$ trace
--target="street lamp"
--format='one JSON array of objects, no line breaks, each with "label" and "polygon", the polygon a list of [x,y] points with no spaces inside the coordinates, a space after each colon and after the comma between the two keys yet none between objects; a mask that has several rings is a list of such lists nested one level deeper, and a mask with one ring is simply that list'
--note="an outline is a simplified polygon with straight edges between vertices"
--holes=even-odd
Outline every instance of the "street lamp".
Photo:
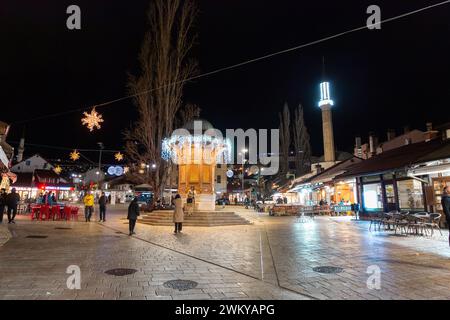
[{"label": "street lamp", "polygon": [[248,151],[249,150],[245,148],[241,150],[243,152],[239,154],[243,155],[242,156],[242,193],[243,199],[244,201],[245,191],[245,187],[244,183],[245,183],[244,179],[245,171],[245,163],[246,161],[245,156]]},{"label": "street lamp", "polygon": [[96,172],[97,176],[97,188],[100,189],[99,180],[100,179],[99,172],[101,170],[101,166],[102,152],[104,148],[104,144],[102,142],[98,142],[99,150],[99,158],[98,171]]}]

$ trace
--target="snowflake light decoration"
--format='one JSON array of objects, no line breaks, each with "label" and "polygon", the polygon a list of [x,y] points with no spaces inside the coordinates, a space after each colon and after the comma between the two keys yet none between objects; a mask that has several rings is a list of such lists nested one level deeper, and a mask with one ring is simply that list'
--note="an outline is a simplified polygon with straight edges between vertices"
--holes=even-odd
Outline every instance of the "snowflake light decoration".
[{"label": "snowflake light decoration", "polygon": [[80,153],[76,150],[74,150],[74,151],[70,153],[70,159],[74,161],[78,160],[80,157]]},{"label": "snowflake light decoration", "polygon": [[62,169],[59,165],[54,168],[54,172],[59,175],[62,171]]},{"label": "snowflake light decoration", "polygon": [[104,122],[102,115],[98,113],[95,109],[95,107],[94,106],[90,113],[85,112],[83,113],[84,117],[84,118],[81,119],[82,123],[82,125],[86,125],[88,129],[92,132],[95,128],[100,129],[101,127],[100,123]]},{"label": "snowflake light decoration", "polygon": [[122,161],[124,157],[122,153],[121,152],[117,152],[114,156],[117,161]]}]

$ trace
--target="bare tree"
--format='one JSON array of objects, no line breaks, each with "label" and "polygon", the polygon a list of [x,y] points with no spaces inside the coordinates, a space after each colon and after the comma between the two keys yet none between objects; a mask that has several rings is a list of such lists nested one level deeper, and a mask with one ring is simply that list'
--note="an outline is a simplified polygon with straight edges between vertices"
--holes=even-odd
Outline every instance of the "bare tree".
[{"label": "bare tree", "polygon": [[177,127],[181,127],[182,126],[188,122],[200,116],[200,112],[201,110],[199,106],[195,104],[188,104],[183,108],[181,109],[179,113],[179,117],[176,119]]},{"label": "bare tree", "polygon": [[291,143],[290,134],[291,133],[290,126],[290,112],[287,103],[285,103],[283,111],[279,114],[280,126],[279,131],[280,129],[280,165],[281,173],[284,174],[288,173],[289,168],[288,163],[289,151]]},{"label": "bare tree", "polygon": [[[138,111],[139,118],[131,129],[125,132],[126,146],[126,151],[132,165],[130,171],[134,177],[151,184],[156,194],[161,194],[168,176],[171,164],[165,161],[161,157],[162,140],[171,134],[175,125],[175,120],[181,108],[184,82],[197,72],[197,64],[189,58],[189,53],[196,39],[192,29],[197,12],[195,1],[171,0],[153,0],[150,5],[148,13],[149,28],[146,34],[139,54],[140,74],[130,76],[128,85],[130,93],[136,95],[135,101]],[[152,164],[149,169],[147,164]]]},{"label": "bare tree", "polygon": [[305,123],[304,118],[304,114],[302,105],[300,104],[294,112],[294,122],[292,127],[293,131],[294,145],[296,165],[296,176],[299,176],[305,173],[310,171],[311,159],[311,151],[309,135]]}]

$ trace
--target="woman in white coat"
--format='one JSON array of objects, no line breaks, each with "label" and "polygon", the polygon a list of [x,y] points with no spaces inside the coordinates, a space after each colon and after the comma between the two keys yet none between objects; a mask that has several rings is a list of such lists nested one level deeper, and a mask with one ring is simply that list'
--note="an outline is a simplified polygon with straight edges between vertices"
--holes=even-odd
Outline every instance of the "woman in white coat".
[{"label": "woman in white coat", "polygon": [[182,201],[181,196],[178,194],[175,196],[174,203],[175,206],[173,216],[173,221],[175,225],[175,229],[174,233],[178,233],[182,231],[182,224],[184,220],[184,213]]}]

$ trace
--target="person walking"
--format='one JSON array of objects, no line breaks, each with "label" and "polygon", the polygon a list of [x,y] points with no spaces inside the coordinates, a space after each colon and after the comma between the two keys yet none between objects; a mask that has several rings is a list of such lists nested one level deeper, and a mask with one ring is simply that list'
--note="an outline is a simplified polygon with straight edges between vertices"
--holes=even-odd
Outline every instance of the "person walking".
[{"label": "person walking", "polygon": [[100,218],[99,222],[103,221],[103,222],[107,221],[105,220],[106,210],[107,198],[104,191],[102,193],[98,201],[99,206],[99,210]]},{"label": "person walking", "polygon": [[174,207],[173,217],[173,221],[175,225],[175,227],[174,234],[178,233],[182,231],[182,224],[184,221],[184,211],[181,197],[178,193],[175,197],[174,201],[175,209]]},{"label": "person walking", "polygon": [[8,223],[11,224],[11,223],[15,224],[14,220],[17,213],[17,209],[20,198],[19,194],[17,193],[15,188],[11,188],[11,193],[7,195],[6,199],[7,205],[7,209]]},{"label": "person walking", "polygon": [[6,189],[4,188],[2,188],[0,192],[0,223],[1,225],[3,221],[3,217],[5,209],[7,205],[7,196]]},{"label": "person walking", "polygon": [[90,192],[88,192],[83,199],[83,200],[85,207],[85,216],[86,222],[90,222],[91,217],[93,212],[94,206],[94,197],[92,193]]},{"label": "person walking", "polygon": [[441,199],[441,203],[446,220],[448,228],[449,228],[449,247],[450,245],[450,187],[446,186],[445,188],[444,186],[443,193]]},{"label": "person walking", "polygon": [[131,236],[136,233],[134,231],[137,219],[140,214],[140,210],[137,197],[135,197],[131,202],[129,205],[127,218],[129,221],[129,236]]}]

